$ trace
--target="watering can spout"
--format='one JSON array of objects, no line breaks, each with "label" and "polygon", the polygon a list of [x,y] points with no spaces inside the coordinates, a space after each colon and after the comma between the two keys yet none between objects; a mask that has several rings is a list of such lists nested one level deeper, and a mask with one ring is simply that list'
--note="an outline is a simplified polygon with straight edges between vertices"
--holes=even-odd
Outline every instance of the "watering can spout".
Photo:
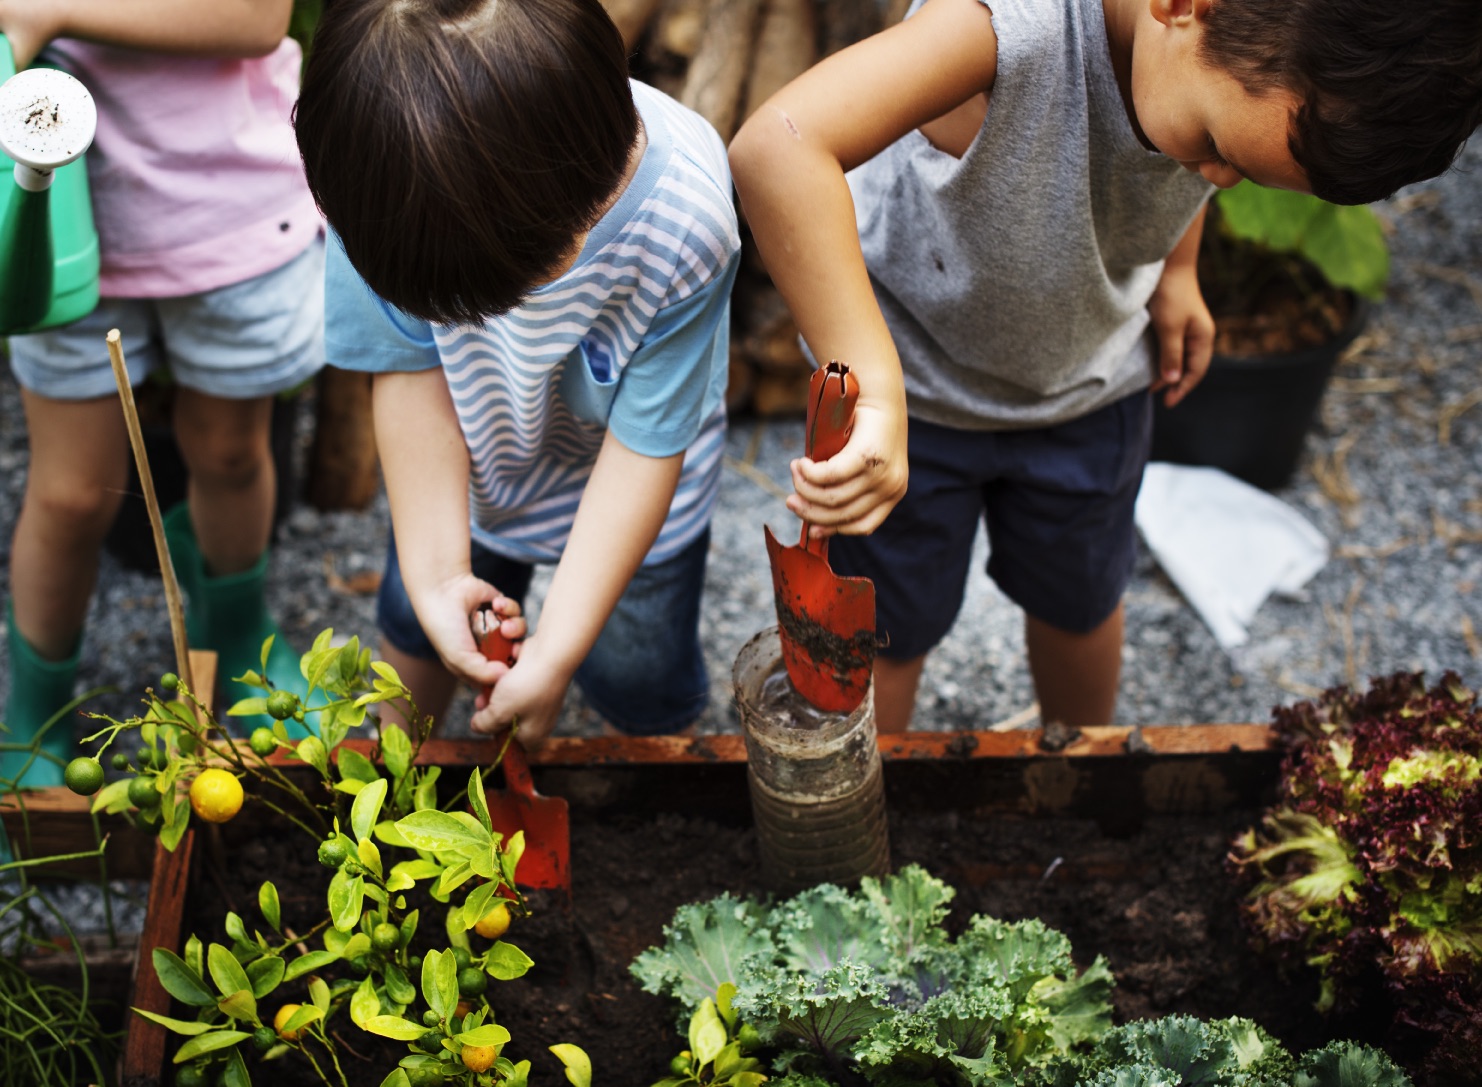
[{"label": "watering can spout", "polygon": [[54,68],[32,68],[13,75],[9,45],[0,37],[0,76],[8,76],[0,86],[0,152],[14,164],[9,185],[0,173],[0,336],[73,321],[96,306],[98,255],[84,173],[78,167],[61,187],[60,201],[53,199],[53,186],[63,168],[83,155],[93,140],[97,121],[96,107],[88,90],[71,75]]}]

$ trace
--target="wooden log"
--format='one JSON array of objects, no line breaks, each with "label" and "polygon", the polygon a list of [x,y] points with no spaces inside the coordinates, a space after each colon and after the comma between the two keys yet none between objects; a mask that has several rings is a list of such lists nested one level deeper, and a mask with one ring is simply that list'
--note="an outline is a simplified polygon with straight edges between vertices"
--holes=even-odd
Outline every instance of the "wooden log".
[{"label": "wooden log", "polygon": [[[182,948],[187,886],[195,836],[195,830],[188,830],[172,853],[156,841],[156,853],[145,922],[139,940],[130,1006],[166,1016],[170,1015],[172,998],[162,985],[153,966],[152,956],[154,947],[164,947],[179,955]],[[159,1087],[162,1082],[170,1036],[164,1027],[135,1014],[130,1020],[121,1061],[121,1081],[128,1087]]]},{"label": "wooden log", "polygon": [[810,67],[817,59],[817,27],[813,0],[765,0],[742,112],[742,119],[748,117],[773,94]]},{"label": "wooden log", "polygon": [[602,4],[622,37],[626,50],[631,53],[648,28],[659,8],[661,0],[602,0]]},{"label": "wooden log", "polygon": [[318,510],[364,509],[378,493],[380,483],[371,409],[372,375],[325,366],[317,380],[316,428],[310,455],[306,498]]},{"label": "wooden log", "polygon": [[695,110],[715,127],[724,141],[729,142],[738,125],[744,85],[748,74],[762,8],[762,0],[714,0],[705,11],[704,30],[679,95],[681,103]]},{"label": "wooden log", "polygon": [[819,16],[821,25],[818,45],[820,58],[826,57],[843,48],[875,33],[881,29],[882,22],[880,10],[874,0],[821,0]]}]

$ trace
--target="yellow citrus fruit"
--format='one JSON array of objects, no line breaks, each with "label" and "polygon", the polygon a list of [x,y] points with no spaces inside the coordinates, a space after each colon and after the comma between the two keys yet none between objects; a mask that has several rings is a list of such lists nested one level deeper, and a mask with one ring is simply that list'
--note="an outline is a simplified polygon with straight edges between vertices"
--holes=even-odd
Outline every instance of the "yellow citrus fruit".
[{"label": "yellow citrus fruit", "polygon": [[223,823],[229,821],[240,811],[243,801],[243,789],[237,778],[227,771],[219,768],[210,768],[201,772],[192,784],[189,791],[191,806],[196,815],[210,823]]},{"label": "yellow citrus fruit", "polygon": [[492,1066],[499,1053],[499,1046],[472,1046],[466,1045],[461,1048],[460,1057],[464,1066],[476,1073],[485,1071]]},{"label": "yellow citrus fruit", "polygon": [[299,1028],[285,1033],[283,1027],[299,1009],[302,1005],[295,1003],[290,1003],[282,1005],[275,1015],[273,1021],[274,1030],[284,1042],[293,1042],[297,1040],[303,1028]]},{"label": "yellow citrus fruit", "polygon": [[489,939],[496,939],[506,932],[510,924],[510,912],[507,902],[500,902],[491,908],[475,925],[475,931],[482,937]]}]

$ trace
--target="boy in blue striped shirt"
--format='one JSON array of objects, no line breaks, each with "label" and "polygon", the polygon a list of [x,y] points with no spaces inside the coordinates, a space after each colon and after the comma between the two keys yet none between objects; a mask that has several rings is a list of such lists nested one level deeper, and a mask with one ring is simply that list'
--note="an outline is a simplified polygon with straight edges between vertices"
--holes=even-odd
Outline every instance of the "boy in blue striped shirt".
[{"label": "boy in blue striped shirt", "polygon": [[[385,658],[397,668],[423,710],[439,716],[459,679],[494,689],[472,719],[476,731],[502,730],[518,719],[522,739],[536,743],[551,732],[572,678],[604,719],[625,733],[660,734],[682,730],[702,714],[709,694],[698,634],[699,601],[723,444],[730,291],[740,251],[724,145],[704,120],[655,90],[629,80],[622,41],[597,0],[409,0],[400,4],[343,0],[326,8],[306,71],[295,123],[310,185],[333,230],[326,281],[327,357],[338,366],[375,372],[373,408],[394,533],[378,610]],[[536,630],[521,644],[514,667],[483,660],[469,630],[469,614],[490,604],[511,638],[527,631],[519,606],[536,562],[556,565]]]}]

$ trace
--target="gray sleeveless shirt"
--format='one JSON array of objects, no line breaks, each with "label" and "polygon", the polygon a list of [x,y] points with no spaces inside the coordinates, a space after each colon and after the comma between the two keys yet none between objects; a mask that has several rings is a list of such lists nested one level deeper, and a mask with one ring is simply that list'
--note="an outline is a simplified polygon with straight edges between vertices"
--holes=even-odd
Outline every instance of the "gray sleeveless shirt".
[{"label": "gray sleeveless shirt", "polygon": [[916,130],[849,174],[866,265],[901,358],[911,416],[958,429],[994,430],[1049,426],[1081,416],[1149,385],[1156,356],[1145,307],[1168,255],[1212,190],[1206,181],[1139,143],[1129,122],[1113,71],[1100,0],[991,0],[998,43],[997,73],[984,123],[962,160],[936,149]]}]

